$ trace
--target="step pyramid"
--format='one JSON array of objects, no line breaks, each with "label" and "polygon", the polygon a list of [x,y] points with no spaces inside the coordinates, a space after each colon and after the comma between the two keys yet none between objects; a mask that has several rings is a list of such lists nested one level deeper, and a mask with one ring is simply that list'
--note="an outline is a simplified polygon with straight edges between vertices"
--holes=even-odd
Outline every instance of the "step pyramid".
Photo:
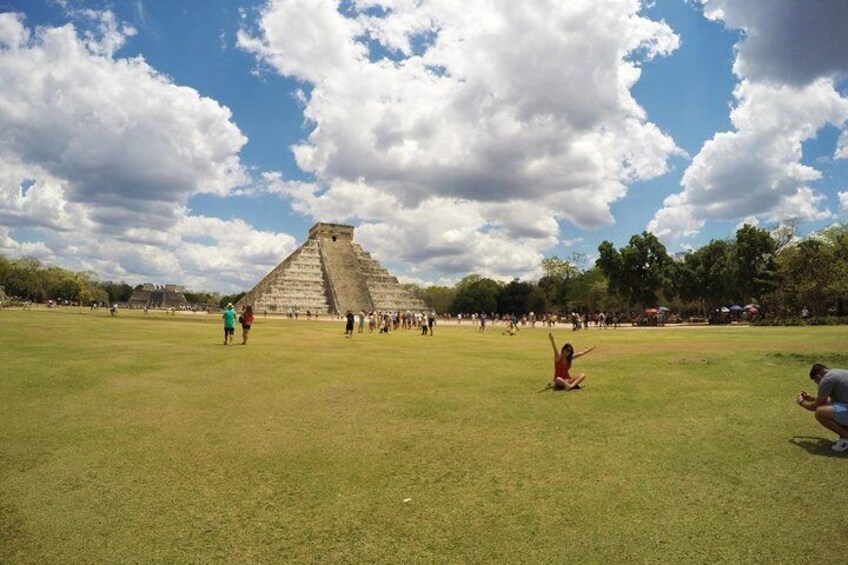
[{"label": "step pyramid", "polygon": [[361,311],[423,311],[427,308],[422,301],[415,298],[375,259],[359,245],[353,242],[354,226],[328,223],[317,223],[310,229],[308,239],[288,257],[253,287],[235,306],[240,309],[244,305],[252,305],[255,313],[287,313],[291,311],[336,314],[342,314],[349,309],[355,313]]}]

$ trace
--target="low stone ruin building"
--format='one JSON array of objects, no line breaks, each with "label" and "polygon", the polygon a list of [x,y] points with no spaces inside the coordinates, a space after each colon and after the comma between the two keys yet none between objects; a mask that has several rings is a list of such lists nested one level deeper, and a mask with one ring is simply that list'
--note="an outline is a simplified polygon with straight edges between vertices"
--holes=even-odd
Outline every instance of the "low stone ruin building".
[{"label": "low stone ruin building", "polygon": [[142,286],[134,291],[129,300],[129,307],[142,309],[145,308],[168,308],[183,309],[189,307],[189,303],[184,295],[184,288],[177,285],[170,285],[158,286],[151,283],[144,283]]},{"label": "low stone ruin building", "polygon": [[337,314],[342,314],[346,311],[421,311],[426,309],[425,304],[411,295],[384,267],[359,245],[353,242],[354,226],[317,222],[310,230],[308,240],[266,276],[237,303],[237,309],[246,304],[252,305],[255,312],[284,313],[291,311]]}]

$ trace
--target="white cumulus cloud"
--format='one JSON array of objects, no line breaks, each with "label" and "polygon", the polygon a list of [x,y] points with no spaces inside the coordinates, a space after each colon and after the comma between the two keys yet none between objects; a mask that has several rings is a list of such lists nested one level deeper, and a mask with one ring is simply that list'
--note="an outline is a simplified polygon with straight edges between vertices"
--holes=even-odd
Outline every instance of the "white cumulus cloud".
[{"label": "white cumulus cloud", "polygon": [[0,252],[15,255],[30,254],[68,268],[93,270],[105,276],[135,282],[160,277],[156,282],[185,282],[209,289],[238,289],[253,283],[295,246],[292,236],[259,231],[239,220],[224,221],[192,216],[185,207],[189,197],[202,192],[225,196],[250,179],[238,156],[247,139],[233,122],[229,109],[158,73],[141,58],[121,59],[114,54],[135,31],[119,23],[111,12],[84,10],[73,14],[92,23],[88,30],[70,25],[30,29],[20,14],[0,13],[0,192]]},{"label": "white cumulus cloud", "polygon": [[[0,127],[6,134],[0,138],[0,158],[39,168],[63,181],[70,201],[97,205],[95,217],[108,224],[110,215],[120,216],[120,223],[150,223],[155,227],[169,223],[174,203],[181,203],[191,194],[205,192],[223,195],[248,179],[237,156],[246,139],[232,122],[229,110],[189,88],[176,86],[139,59],[115,59],[93,46],[93,38],[81,39],[72,25],[55,28],[39,28],[33,36],[17,14],[0,14],[0,37],[11,39],[0,43],[0,74],[5,88],[0,89]],[[106,39],[109,51],[117,40],[110,35]]]},{"label": "white cumulus cloud", "polygon": [[[716,133],[692,160],[682,179],[682,192],[669,196],[649,224],[647,228],[668,241],[695,235],[708,220],[732,220],[749,217],[770,221],[793,219],[802,221],[828,218],[833,214],[826,206],[826,197],[815,190],[815,184],[822,176],[819,170],[803,163],[803,143],[816,137],[819,131],[829,124],[842,129],[848,121],[848,99],[836,89],[839,78],[848,75],[848,40],[841,28],[848,19],[848,3],[841,0],[825,0],[809,3],[786,0],[702,0],[706,17],[743,31],[743,37],[737,45],[734,71],[741,80],[734,91],[735,105],[730,114],[733,131]],[[834,152],[836,158],[845,158],[844,135]]]},{"label": "white cumulus cloud", "polygon": [[[614,222],[609,206],[626,195],[628,183],[665,174],[669,156],[681,153],[672,139],[652,123],[630,93],[640,74],[640,65],[676,50],[680,40],[667,24],[644,17],[638,0],[574,0],[569,2],[493,0],[354,0],[268,0],[257,19],[239,33],[239,45],[276,73],[298,79],[309,86],[301,93],[309,136],[292,148],[300,169],[316,178],[313,186],[276,184],[274,190],[292,199],[294,209],[318,219],[362,220],[361,238],[386,230],[394,235],[382,244],[387,254],[441,271],[452,268],[493,272],[523,269],[558,239],[560,221],[584,228],[596,228]],[[445,232],[435,232],[439,244],[422,236],[445,220],[451,218],[448,233],[464,233],[468,263],[459,263],[453,255],[459,247],[444,242]]]}]

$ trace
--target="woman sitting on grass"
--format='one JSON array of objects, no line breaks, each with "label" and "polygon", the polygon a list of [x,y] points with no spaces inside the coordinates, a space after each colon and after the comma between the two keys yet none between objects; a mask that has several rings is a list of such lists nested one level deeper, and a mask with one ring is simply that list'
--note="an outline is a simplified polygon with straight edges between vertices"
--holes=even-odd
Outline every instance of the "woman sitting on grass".
[{"label": "woman sitting on grass", "polygon": [[580,388],[580,384],[585,378],[585,373],[581,373],[573,377],[569,373],[573,360],[592,351],[597,346],[593,346],[588,349],[575,353],[572,345],[567,343],[563,346],[561,352],[557,347],[553,335],[549,332],[549,336],[554,352],[554,364],[555,372],[552,385],[554,389],[563,390],[571,390]]}]

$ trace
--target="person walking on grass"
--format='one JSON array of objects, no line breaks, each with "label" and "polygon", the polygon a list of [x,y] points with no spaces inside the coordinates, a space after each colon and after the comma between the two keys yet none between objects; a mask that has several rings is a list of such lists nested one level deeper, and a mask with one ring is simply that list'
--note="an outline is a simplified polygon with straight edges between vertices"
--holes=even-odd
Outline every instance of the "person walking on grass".
[{"label": "person walking on grass", "polygon": [[243,332],[243,340],[242,345],[247,345],[249,334],[252,324],[254,320],[254,316],[252,306],[248,305],[245,305],[241,314],[239,317],[239,322],[241,323]]},{"label": "person walking on grass", "polygon": [[848,370],[840,369],[828,369],[825,365],[817,363],[812,366],[809,375],[818,388],[817,396],[813,396],[802,390],[796,399],[797,404],[807,410],[815,413],[815,418],[821,425],[837,434],[839,438],[830,449],[837,452],[848,452]]},{"label": "person walking on grass", "polygon": [[558,390],[568,390],[579,389],[581,384],[585,378],[585,372],[574,376],[569,375],[573,360],[586,354],[593,350],[597,346],[593,346],[585,350],[575,353],[573,347],[570,343],[566,343],[561,350],[557,348],[554,337],[550,332],[549,337],[554,353],[554,377],[551,387]]},{"label": "person walking on grass", "polygon": [[228,303],[222,314],[222,316],[224,327],[224,345],[229,345],[232,341],[235,329],[236,312],[235,311],[232,303]]},{"label": "person walking on grass", "polygon": [[346,326],[345,333],[345,337],[348,338],[352,337],[353,332],[354,328],[354,315],[351,310],[347,310],[345,313]]}]

